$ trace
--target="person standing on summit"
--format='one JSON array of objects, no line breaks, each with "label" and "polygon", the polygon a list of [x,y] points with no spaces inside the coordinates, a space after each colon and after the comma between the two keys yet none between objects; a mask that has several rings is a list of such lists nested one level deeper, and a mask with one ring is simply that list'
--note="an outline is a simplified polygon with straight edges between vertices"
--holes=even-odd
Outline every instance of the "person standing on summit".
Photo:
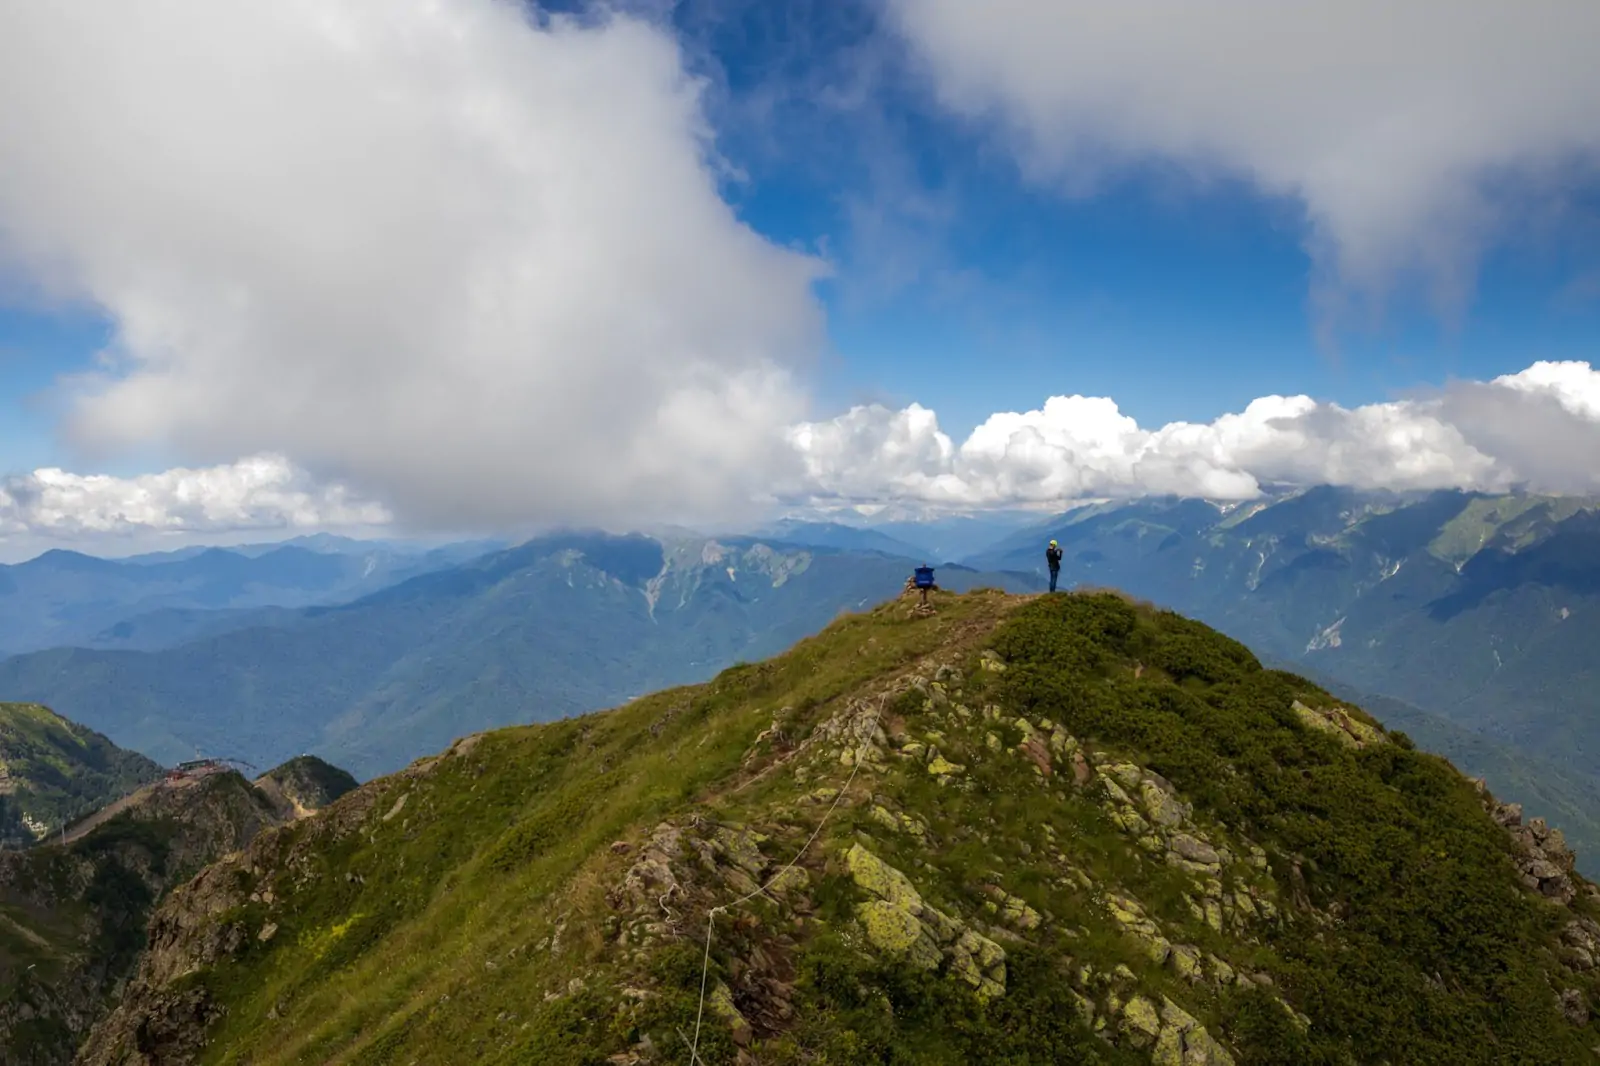
[{"label": "person standing on summit", "polygon": [[1046,553],[1050,579],[1049,589],[1053,594],[1057,589],[1057,585],[1063,553],[1056,540],[1051,539]]}]

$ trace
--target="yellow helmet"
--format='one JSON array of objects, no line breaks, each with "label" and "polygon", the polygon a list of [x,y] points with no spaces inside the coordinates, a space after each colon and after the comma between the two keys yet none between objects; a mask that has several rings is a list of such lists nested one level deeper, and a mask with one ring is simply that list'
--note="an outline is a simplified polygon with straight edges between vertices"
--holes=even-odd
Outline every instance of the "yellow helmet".
[{"label": "yellow helmet", "polygon": [[1056,540],[1052,539],[1049,543],[1049,547],[1054,547],[1058,546]]}]

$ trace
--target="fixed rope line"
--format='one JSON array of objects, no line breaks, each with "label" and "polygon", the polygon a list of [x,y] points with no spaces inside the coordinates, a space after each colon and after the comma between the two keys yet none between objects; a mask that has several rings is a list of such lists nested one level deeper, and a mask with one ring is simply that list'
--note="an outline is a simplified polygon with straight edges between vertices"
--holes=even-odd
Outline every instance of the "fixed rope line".
[{"label": "fixed rope line", "polygon": [[869,725],[857,747],[850,774],[816,827],[793,858],[768,880],[749,892],[726,904],[713,907],[708,912],[707,930],[703,958],[699,1002],[691,1051],[690,1066],[705,1066],[698,1053],[707,989],[710,956],[716,916],[742,905],[763,894],[782,877],[796,867],[820,834],[851,787],[862,763],[862,754],[875,736],[887,696],[880,696]]}]

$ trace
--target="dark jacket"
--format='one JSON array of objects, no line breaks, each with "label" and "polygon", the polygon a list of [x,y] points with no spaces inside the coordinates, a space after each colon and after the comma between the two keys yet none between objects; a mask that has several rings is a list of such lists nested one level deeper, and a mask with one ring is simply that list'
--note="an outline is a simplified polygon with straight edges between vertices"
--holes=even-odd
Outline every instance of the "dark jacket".
[{"label": "dark jacket", "polygon": [[1060,568],[1063,552],[1059,546],[1047,548],[1047,561],[1050,570],[1057,570]]}]

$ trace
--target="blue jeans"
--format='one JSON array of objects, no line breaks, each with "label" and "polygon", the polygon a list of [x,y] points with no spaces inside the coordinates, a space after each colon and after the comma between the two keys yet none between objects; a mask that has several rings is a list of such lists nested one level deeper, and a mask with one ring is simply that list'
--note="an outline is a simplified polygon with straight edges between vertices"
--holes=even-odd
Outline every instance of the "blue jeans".
[{"label": "blue jeans", "polygon": [[1049,591],[1054,592],[1057,590],[1057,582],[1059,575],[1059,569],[1053,568],[1049,571],[1050,576]]}]

